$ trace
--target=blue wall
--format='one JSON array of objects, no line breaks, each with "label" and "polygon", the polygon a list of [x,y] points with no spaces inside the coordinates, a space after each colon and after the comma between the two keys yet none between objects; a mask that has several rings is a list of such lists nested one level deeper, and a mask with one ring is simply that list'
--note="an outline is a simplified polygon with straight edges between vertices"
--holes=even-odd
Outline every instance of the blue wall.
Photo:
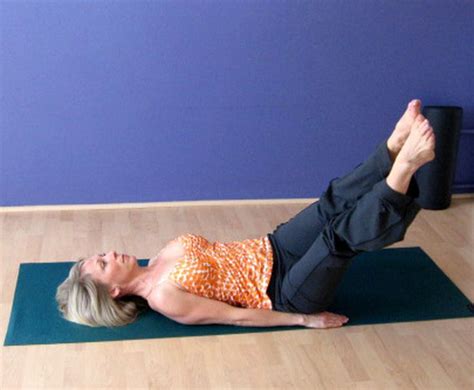
[{"label": "blue wall", "polygon": [[[474,23],[474,1],[378,1],[199,1],[42,1],[0,1],[0,65],[1,109],[0,206],[172,201],[185,200],[319,197],[330,179],[343,174],[363,160],[373,148],[389,134],[411,98],[421,98],[426,105],[458,105],[464,108],[464,129],[474,129]],[[455,182],[457,191],[474,191],[473,135],[462,134]]]}]

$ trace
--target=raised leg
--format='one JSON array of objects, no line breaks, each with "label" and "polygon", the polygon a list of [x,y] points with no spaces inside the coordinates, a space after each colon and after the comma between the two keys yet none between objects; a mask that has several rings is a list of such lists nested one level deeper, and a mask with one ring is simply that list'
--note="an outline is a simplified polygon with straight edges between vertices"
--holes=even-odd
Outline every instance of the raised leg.
[{"label": "raised leg", "polygon": [[[301,257],[308,249],[329,220],[344,211],[351,208],[359,198],[372,189],[375,184],[386,177],[392,168],[393,162],[400,150],[400,144],[405,141],[409,134],[410,128],[419,112],[421,104],[420,100],[413,100],[408,106],[405,112],[398,122],[393,132],[388,139],[379,144],[373,153],[362,163],[358,165],[349,173],[342,177],[331,180],[326,190],[321,196],[319,200],[311,204],[287,221],[278,225],[272,233],[279,246],[297,257]],[[416,181],[413,177],[410,183],[408,192],[411,197],[418,197],[419,193]]]},{"label": "raised leg", "polygon": [[350,173],[340,178],[332,179],[327,188],[322,194],[318,201],[312,203],[287,221],[278,225],[272,233],[279,246],[296,256],[300,257],[306,252],[329,220],[344,211],[351,208],[358,199],[389,173],[392,165],[385,140],[376,149],[364,163],[360,164]]},{"label": "raised leg", "polygon": [[280,295],[277,299],[281,307],[276,306],[277,310],[305,313],[314,313],[325,310],[332,300],[337,287],[354,256],[364,251],[377,250],[403,239],[406,231],[420,209],[419,205],[411,197],[397,192],[390,188],[385,179],[375,185],[372,191],[362,196],[354,206],[331,219],[324,227],[322,231],[307,251],[289,270],[283,277],[280,291]]},{"label": "raised leg", "polygon": [[434,158],[435,141],[433,131],[427,122],[418,122],[402,148],[388,177],[375,185],[372,190],[360,198],[352,208],[341,213],[330,220],[308,250],[288,271],[283,277],[279,297],[277,297],[277,309],[291,312],[314,313],[325,310],[332,301],[337,287],[355,255],[364,251],[377,250],[402,240],[408,228],[421,208],[407,192],[412,177],[418,168]]}]

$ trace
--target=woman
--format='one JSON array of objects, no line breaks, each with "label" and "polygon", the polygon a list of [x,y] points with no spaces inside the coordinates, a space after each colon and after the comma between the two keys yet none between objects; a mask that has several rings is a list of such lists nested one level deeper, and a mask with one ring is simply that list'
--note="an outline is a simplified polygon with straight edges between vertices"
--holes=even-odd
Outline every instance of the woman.
[{"label": "woman", "polygon": [[378,146],[368,159],[342,178],[333,179],[318,201],[314,202],[288,221],[279,225],[273,232],[259,238],[225,243],[210,242],[202,236],[191,234],[182,235],[168,243],[146,267],[139,266],[135,256],[119,255],[113,251],[79,260],[71,269],[68,277],[58,288],[56,299],[65,318],[70,321],[91,326],[120,326],[132,322],[141,310],[140,303],[178,322],[185,324],[209,324],[216,323],[245,326],[275,326],[298,325],[314,328],[340,327],[349,320],[346,316],[325,311],[334,298],[336,289],[355,255],[365,251],[377,250],[403,239],[406,231],[421,207],[414,201],[419,191],[413,174],[423,165],[434,159],[435,136],[427,119],[420,113],[421,101],[412,100],[389,138]]}]

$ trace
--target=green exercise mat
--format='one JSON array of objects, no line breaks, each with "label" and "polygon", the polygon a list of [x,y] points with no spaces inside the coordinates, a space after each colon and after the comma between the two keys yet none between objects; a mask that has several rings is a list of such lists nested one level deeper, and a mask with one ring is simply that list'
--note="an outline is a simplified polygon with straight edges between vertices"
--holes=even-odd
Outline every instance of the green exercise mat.
[{"label": "green exercise mat", "polygon": [[[472,304],[420,247],[392,248],[371,252],[362,253],[355,258],[338,288],[335,300],[328,310],[348,316],[350,321],[343,326],[470,317],[474,315]],[[144,313],[133,323],[123,327],[109,329],[104,327],[94,328],[71,323],[62,318],[57,308],[55,298],[56,288],[67,276],[73,262],[61,262],[57,263],[22,263],[20,267],[10,319],[4,345],[52,344],[175,337],[213,335],[307,329],[301,326],[267,327],[244,327],[217,324],[205,325],[186,325],[178,323],[150,309]],[[140,259],[139,264],[144,267],[148,263],[148,259]]]}]

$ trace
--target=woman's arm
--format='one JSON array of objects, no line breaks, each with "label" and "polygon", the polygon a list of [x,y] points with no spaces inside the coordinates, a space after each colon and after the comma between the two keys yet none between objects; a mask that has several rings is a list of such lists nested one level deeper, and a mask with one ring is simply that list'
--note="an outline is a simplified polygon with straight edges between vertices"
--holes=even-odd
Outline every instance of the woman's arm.
[{"label": "woman's arm", "polygon": [[267,310],[251,309],[245,309],[245,311],[235,325],[246,326],[290,326],[297,325],[312,328],[324,328],[339,327],[344,325],[348,321],[348,317],[334,313],[325,311],[314,314],[290,313]]},{"label": "woman's arm", "polygon": [[153,309],[178,322],[189,325],[219,324],[260,327],[287,326],[303,326],[313,328],[319,328],[338,327],[347,322],[348,318],[344,316],[328,312],[322,312],[315,314],[309,314],[281,312],[265,309],[255,309],[235,307],[224,302],[195,295],[171,286],[164,285],[161,292],[148,301]]},{"label": "woman's arm", "polygon": [[243,326],[263,327],[284,326],[305,326],[305,314],[282,312],[264,309],[248,309],[243,309],[239,316],[235,321],[234,325]]},{"label": "woman's arm", "polygon": [[282,326],[303,325],[304,318],[304,314],[279,312],[266,309],[254,309],[237,307],[218,300],[202,297],[179,289],[173,286],[168,285],[164,285],[156,295],[150,297],[149,302],[151,308],[180,323],[191,325],[216,324],[221,324],[243,326]]}]

